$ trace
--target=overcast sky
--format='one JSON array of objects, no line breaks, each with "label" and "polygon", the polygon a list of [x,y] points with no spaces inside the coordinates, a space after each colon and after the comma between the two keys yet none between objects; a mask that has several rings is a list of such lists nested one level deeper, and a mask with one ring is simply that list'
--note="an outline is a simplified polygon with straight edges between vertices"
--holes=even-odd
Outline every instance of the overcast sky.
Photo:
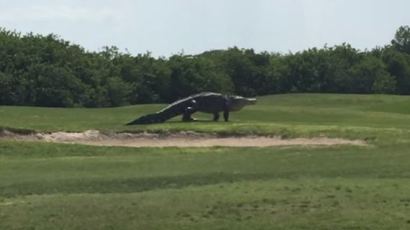
[{"label": "overcast sky", "polygon": [[385,45],[391,41],[397,28],[402,25],[410,25],[410,0],[34,0],[0,0],[0,27],[25,33],[30,32],[45,34],[54,33],[64,39],[78,44],[89,50],[98,50],[104,46],[115,45],[122,51],[126,49],[133,54],[151,51],[154,56],[167,56],[178,53],[195,54],[212,49],[223,49],[235,46],[242,48],[253,48],[257,51],[279,52],[298,51],[312,47],[322,47],[326,43],[330,46],[346,42],[359,49],[372,48]]}]

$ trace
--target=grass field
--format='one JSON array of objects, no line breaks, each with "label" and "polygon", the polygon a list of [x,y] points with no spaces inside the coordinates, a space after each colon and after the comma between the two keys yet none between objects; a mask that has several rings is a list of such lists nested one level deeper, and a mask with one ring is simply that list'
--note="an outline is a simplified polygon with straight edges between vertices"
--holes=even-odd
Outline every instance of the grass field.
[{"label": "grass field", "polygon": [[[232,121],[215,123],[204,121],[186,124],[176,120],[163,124],[147,126],[129,127],[121,125],[141,114],[159,109],[163,105],[149,105],[99,109],[62,109],[23,107],[0,107],[0,127],[41,131],[80,131],[91,129],[121,132],[126,131],[139,132],[143,131],[168,132],[187,130],[225,134],[257,134],[280,135],[285,138],[322,135],[367,140],[370,146],[294,147],[256,148],[135,148],[103,147],[10,141],[0,140],[0,229],[410,229],[410,133],[410,97],[378,95],[342,95],[298,94],[260,97],[257,104],[232,115]],[[210,119],[209,115],[199,114],[201,120]]]}]

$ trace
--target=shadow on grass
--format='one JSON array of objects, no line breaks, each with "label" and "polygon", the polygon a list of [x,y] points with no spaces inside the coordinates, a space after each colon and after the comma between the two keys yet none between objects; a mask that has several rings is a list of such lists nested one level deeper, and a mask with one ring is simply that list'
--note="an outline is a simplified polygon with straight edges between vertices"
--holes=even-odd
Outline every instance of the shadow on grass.
[{"label": "shadow on grass", "polygon": [[259,180],[273,179],[276,175],[268,174],[239,174],[217,173],[213,173],[211,174],[200,174],[169,177],[137,178],[111,180],[97,179],[99,180],[87,179],[69,180],[46,182],[48,181],[41,181],[34,183],[23,183],[0,187],[0,196],[7,197],[12,197],[24,195],[38,195],[81,193],[130,193],[161,189],[170,189],[168,188],[178,189],[190,186],[201,186],[225,183],[230,183],[242,181]]},{"label": "shadow on grass", "polygon": [[203,124],[210,123],[226,122],[222,120],[218,121],[214,121],[213,119],[198,119],[194,118],[196,119],[191,121],[173,120],[168,120],[164,122],[157,123],[145,124],[138,124],[128,125],[124,124],[123,126],[137,127],[144,126],[149,126],[163,124],[183,124],[200,123],[205,123]]},{"label": "shadow on grass", "polygon": [[30,135],[35,133],[35,131],[30,129],[15,128],[7,127],[0,127],[0,136],[4,133],[11,132],[9,133],[24,135]]}]

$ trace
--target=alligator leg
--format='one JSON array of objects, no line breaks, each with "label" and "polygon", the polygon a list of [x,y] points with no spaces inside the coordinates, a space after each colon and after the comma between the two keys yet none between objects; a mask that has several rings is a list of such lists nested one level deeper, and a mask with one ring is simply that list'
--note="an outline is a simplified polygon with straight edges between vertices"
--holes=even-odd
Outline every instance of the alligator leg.
[{"label": "alligator leg", "polygon": [[223,115],[224,117],[225,122],[228,122],[229,118],[229,110],[225,110]]},{"label": "alligator leg", "polygon": [[196,112],[193,107],[187,107],[184,111],[182,118],[182,121],[187,122],[194,121],[196,120],[192,118],[191,115]]},{"label": "alligator leg", "polygon": [[218,121],[220,116],[218,112],[215,112],[214,114],[213,121]]}]

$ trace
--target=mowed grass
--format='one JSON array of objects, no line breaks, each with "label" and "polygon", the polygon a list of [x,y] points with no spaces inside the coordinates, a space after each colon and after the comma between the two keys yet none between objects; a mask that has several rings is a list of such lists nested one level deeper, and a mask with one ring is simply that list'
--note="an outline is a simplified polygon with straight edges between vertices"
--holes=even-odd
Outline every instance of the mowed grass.
[{"label": "mowed grass", "polygon": [[376,95],[350,95],[328,94],[290,94],[259,97],[257,105],[245,107],[242,111],[231,113],[231,122],[211,122],[212,114],[196,114],[200,121],[192,123],[186,123],[180,122],[180,116],[163,124],[149,125],[125,126],[126,123],[142,115],[158,111],[166,105],[141,105],[113,108],[86,109],[82,108],[50,108],[28,107],[0,106],[0,127],[8,127],[41,131],[82,131],[92,129],[115,131],[131,131],[136,132],[149,130],[158,132],[188,130],[194,130],[202,132],[241,133],[275,134],[286,129],[290,132],[300,133],[321,130],[334,130],[339,133],[341,129],[393,129],[408,130],[410,126],[410,97],[404,96]]},{"label": "mowed grass", "polygon": [[[410,136],[408,131],[410,118],[410,97],[377,95],[339,95],[299,94],[260,97],[258,103],[232,115],[232,122],[208,122],[182,123],[176,120],[159,125],[128,127],[121,125],[141,114],[159,109],[163,105],[148,105],[101,109],[61,109],[18,107],[0,107],[0,126],[41,131],[81,131],[89,129],[97,129],[107,131],[147,131],[163,132],[187,130],[225,134],[260,134],[281,135],[288,138],[295,136],[328,136],[363,139],[369,141],[369,146],[293,147],[256,148],[125,148],[21,142],[0,140],[0,229],[202,229],[410,229]],[[210,115],[199,114],[200,120],[206,120]]]},{"label": "mowed grass", "polygon": [[93,147],[74,145],[4,142],[0,142],[0,229],[408,229],[410,225],[410,172],[408,168],[410,160],[406,145],[391,147],[343,147],[317,148],[290,147],[274,148],[204,148],[180,149],[176,148],[152,149]]}]

